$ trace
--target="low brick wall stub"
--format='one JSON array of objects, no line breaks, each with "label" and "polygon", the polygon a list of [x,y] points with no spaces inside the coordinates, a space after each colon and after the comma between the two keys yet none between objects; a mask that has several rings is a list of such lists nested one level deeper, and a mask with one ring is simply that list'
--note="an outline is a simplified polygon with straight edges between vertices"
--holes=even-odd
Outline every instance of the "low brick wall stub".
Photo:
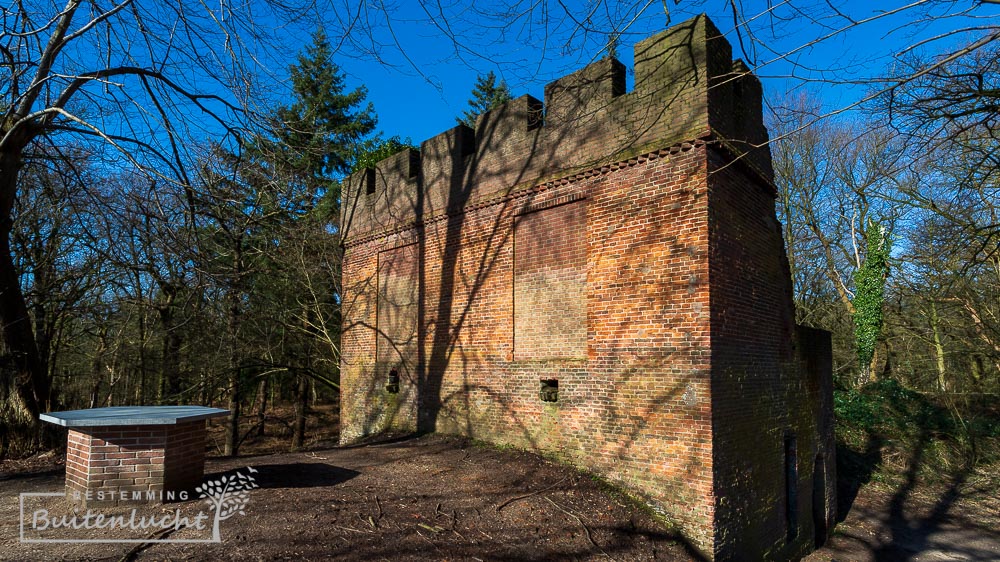
[{"label": "low brick wall stub", "polygon": [[203,477],[205,454],[206,421],[198,420],[169,425],[127,426],[101,426],[74,428],[69,430],[66,460],[66,492],[69,500],[87,505],[108,505],[129,502],[160,503],[165,500],[180,499],[180,492],[192,493]]}]

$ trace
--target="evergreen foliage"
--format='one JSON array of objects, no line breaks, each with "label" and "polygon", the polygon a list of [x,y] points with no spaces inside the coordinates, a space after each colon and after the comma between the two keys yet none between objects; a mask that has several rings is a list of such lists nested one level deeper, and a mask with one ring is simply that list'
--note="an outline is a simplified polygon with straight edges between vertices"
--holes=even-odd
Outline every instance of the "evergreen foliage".
[{"label": "evergreen foliage", "polygon": [[398,136],[394,136],[387,139],[376,138],[368,140],[359,146],[358,153],[351,171],[353,172],[366,168],[374,167],[378,162],[395,154],[407,148],[417,148],[412,142],[410,138],[403,139]]},{"label": "evergreen foliage", "polygon": [[472,96],[468,103],[470,109],[466,110],[461,118],[456,118],[457,122],[474,128],[478,116],[512,99],[510,91],[506,83],[502,80],[498,83],[495,73],[491,71],[487,74],[478,76],[472,92]]},{"label": "evergreen foliage", "polygon": [[[345,76],[332,60],[332,48],[324,32],[320,30],[313,35],[313,42],[290,69],[294,100],[292,104],[278,109],[274,130],[275,140],[266,143],[266,148],[274,153],[272,158],[277,171],[291,177],[312,196],[321,196],[329,190],[337,191],[339,187],[336,176],[349,173],[359,144],[374,131],[378,119],[371,103],[364,105],[367,93],[364,85],[345,93]],[[331,200],[339,201],[339,193],[334,193]]]}]

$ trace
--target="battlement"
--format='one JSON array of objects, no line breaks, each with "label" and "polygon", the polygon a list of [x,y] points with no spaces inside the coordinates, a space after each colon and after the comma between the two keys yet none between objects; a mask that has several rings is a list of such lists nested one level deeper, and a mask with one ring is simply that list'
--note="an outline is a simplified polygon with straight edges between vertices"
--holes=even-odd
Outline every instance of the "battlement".
[{"label": "battlement", "polygon": [[798,559],[827,538],[835,518],[835,442],[833,433],[832,368],[829,333],[796,328],[791,277],[776,211],[767,133],[762,122],[761,86],[707,18],[701,15],[635,45],[635,89],[626,92],[626,67],[606,58],[546,85],[543,102],[524,95],[478,117],[475,128],[460,125],[349,177],[343,192],[344,236],[340,372],[342,445],[387,431],[458,434],[551,454],[630,489],[666,515],[705,559]]},{"label": "battlement", "polygon": [[611,57],[600,60],[545,86],[544,104],[530,95],[522,96],[479,116],[474,130],[462,124],[422,142],[419,150],[405,150],[347,178],[343,190],[342,221],[345,241],[385,233],[460,210],[469,205],[487,202],[532,186],[698,139],[720,144],[731,157],[740,158],[768,184],[773,176],[762,112],[762,87],[741,60],[732,61],[731,46],[709,19],[702,14],[634,45],[635,88],[626,93],[624,65]]}]

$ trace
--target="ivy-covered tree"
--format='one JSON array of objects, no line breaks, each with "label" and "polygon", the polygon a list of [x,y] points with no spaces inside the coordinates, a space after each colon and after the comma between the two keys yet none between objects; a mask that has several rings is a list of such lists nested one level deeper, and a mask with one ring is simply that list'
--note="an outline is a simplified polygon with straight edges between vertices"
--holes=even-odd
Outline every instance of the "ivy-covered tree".
[{"label": "ivy-covered tree", "polygon": [[456,118],[457,122],[474,128],[478,116],[508,101],[512,98],[510,91],[506,83],[501,79],[498,84],[495,73],[491,71],[487,74],[478,76],[472,92],[472,96],[468,102],[470,109],[466,110],[461,118]]},{"label": "ivy-covered tree", "polygon": [[864,261],[854,275],[855,286],[854,311],[855,341],[861,375],[861,382],[865,383],[870,380],[875,349],[883,327],[883,305],[886,280],[888,273],[891,242],[885,228],[870,220],[868,231],[867,250]]}]

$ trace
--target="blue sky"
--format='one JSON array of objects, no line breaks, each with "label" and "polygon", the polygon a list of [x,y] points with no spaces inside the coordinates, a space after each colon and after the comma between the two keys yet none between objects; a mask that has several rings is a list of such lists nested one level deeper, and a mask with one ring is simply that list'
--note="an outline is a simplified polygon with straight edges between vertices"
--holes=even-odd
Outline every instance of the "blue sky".
[{"label": "blue sky", "polygon": [[[335,59],[348,75],[349,85],[365,84],[379,116],[379,127],[387,134],[411,138],[416,144],[455,125],[455,117],[463,112],[477,74],[494,71],[508,82],[515,96],[528,93],[542,100],[544,84],[605,55],[607,21],[629,21],[621,34],[618,58],[630,68],[633,43],[668,27],[667,6],[671,25],[706,11],[734,46],[734,56],[748,59],[764,82],[766,98],[778,100],[783,92],[806,89],[821,97],[827,111],[849,106],[870,91],[870,79],[885,75],[895,55],[928,38],[939,37],[912,52],[930,55],[946,51],[982,35],[981,27],[997,26],[1000,5],[970,2],[926,1],[855,1],[841,2],[772,0],[770,13],[765,2],[743,2],[743,16],[753,20],[740,26],[743,48],[727,3],[709,0],[653,2],[622,3],[562,2],[577,19],[589,15],[592,32],[586,33],[553,3],[507,1],[516,8],[501,16],[482,13],[499,10],[498,3],[403,2],[396,7],[373,9],[370,1],[363,18],[373,23],[371,35],[360,35],[352,28],[354,41],[344,41]],[[345,2],[346,8],[330,10],[322,16],[327,33],[335,39],[358,12],[351,12],[353,2]],[[536,11],[525,17],[516,9],[534,5]]]}]

